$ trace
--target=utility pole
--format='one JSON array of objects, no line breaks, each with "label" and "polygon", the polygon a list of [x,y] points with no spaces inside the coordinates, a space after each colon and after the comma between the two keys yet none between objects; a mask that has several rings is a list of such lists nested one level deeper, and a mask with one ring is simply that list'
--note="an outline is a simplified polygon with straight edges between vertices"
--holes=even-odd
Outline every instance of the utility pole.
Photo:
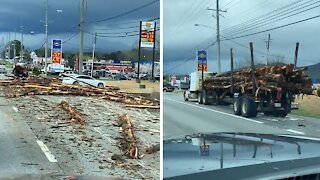
[{"label": "utility pole", "polygon": [[21,39],[20,52],[20,60],[22,63],[23,59],[23,52],[24,54],[23,50],[24,52],[23,47],[23,26],[21,26]]},{"label": "utility pole", "polygon": [[45,69],[44,67],[45,76],[47,76],[47,68],[48,54],[47,56],[48,52],[48,0],[46,0],[45,14],[46,18],[45,23],[45,35],[46,33],[45,37],[46,35],[45,40]]},{"label": "utility pole", "polygon": [[270,34],[268,34],[268,40],[264,42],[266,42],[267,52],[268,50],[267,54],[266,65],[268,65],[268,63],[269,53],[270,43],[272,39],[270,38]]},{"label": "utility pole", "polygon": [[294,67],[296,70],[297,66],[297,61],[299,46],[299,41],[298,43],[297,41],[295,50],[294,63]]},{"label": "utility pole", "polygon": [[97,33],[95,33],[94,36],[94,41],[92,55],[92,60],[91,73],[91,77],[93,77],[93,68],[94,64],[95,54],[96,43]]},{"label": "utility pole", "polygon": [[206,9],[209,10],[216,11],[217,29],[217,35],[216,33],[217,44],[218,66],[218,74],[222,73],[221,72],[221,61],[220,57],[221,53],[220,46],[220,22],[219,15],[220,17],[220,12],[226,12],[228,11],[219,9],[219,0],[216,0],[216,9],[212,9],[208,8]]},{"label": "utility pole", "polygon": [[85,3],[84,1],[86,0],[80,0],[80,41],[79,58],[79,74],[80,74],[84,73],[82,72],[83,62],[83,52],[84,36],[84,9]]}]

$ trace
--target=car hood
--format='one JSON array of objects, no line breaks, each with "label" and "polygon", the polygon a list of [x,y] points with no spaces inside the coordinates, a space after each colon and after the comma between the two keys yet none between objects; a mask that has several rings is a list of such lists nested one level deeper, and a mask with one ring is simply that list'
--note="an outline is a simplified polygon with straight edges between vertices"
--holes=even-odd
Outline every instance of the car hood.
[{"label": "car hood", "polygon": [[208,171],[252,165],[307,158],[320,157],[320,139],[297,136],[260,134],[240,133],[215,133],[211,134],[204,134],[188,135],[182,138],[176,138],[164,140],[163,145],[163,167],[164,177],[171,177]]}]

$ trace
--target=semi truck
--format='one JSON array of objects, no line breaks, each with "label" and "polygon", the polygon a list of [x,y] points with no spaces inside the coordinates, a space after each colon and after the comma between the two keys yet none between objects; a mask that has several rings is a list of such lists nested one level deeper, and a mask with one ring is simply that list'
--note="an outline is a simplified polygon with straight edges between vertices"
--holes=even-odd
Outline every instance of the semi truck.
[{"label": "semi truck", "polygon": [[252,117],[256,117],[258,112],[262,112],[266,115],[271,115],[279,117],[285,117],[291,110],[291,103],[294,102],[294,95],[302,93],[305,94],[312,94],[312,84],[309,78],[304,75],[304,68],[294,69],[292,64],[279,66],[267,66],[255,69],[243,69],[235,72],[231,71],[223,74],[219,74],[211,72],[203,72],[203,80],[202,77],[202,72],[192,72],[190,75],[190,88],[183,93],[183,97],[185,101],[192,99],[197,99],[199,104],[212,105],[218,105],[224,103],[232,103],[233,110],[234,114],[249,118]]},{"label": "semi truck", "polygon": [[208,104],[218,105],[222,102],[232,103],[233,110],[234,114],[248,118],[257,116],[258,112],[262,112],[266,115],[273,115],[279,117],[285,117],[292,110],[291,105],[296,94],[312,94],[312,86],[311,79],[304,73],[307,68],[297,68],[297,59],[299,43],[296,44],[294,64],[280,65],[265,65],[256,68],[254,63],[253,52],[253,43],[249,42],[251,63],[249,67],[240,69],[234,71],[233,64],[233,48],[230,49],[230,60],[231,71],[219,74],[210,72],[194,72],[190,74],[190,89],[183,92],[183,97],[186,102],[190,99],[197,99],[199,104],[210,105]]}]

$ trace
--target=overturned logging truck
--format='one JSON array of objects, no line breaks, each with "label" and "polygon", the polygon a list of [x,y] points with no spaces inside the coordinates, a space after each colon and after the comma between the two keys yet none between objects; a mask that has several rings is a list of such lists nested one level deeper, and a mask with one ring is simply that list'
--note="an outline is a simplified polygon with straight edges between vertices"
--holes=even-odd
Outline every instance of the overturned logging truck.
[{"label": "overturned logging truck", "polygon": [[255,67],[254,64],[252,51],[253,49],[251,46],[251,68],[241,69],[234,71],[233,68],[233,59],[232,48],[231,51],[231,71],[226,73],[219,74],[206,72],[194,72],[190,74],[190,89],[184,92],[184,100],[187,101],[190,99],[198,99],[198,103],[208,105],[210,104],[217,105],[223,102],[228,102],[233,104],[233,108],[234,114],[243,116],[244,117],[256,117],[258,112],[262,112],[266,115],[271,115],[279,117],[285,117],[291,110],[291,103],[294,102],[294,95],[299,94],[312,94],[312,84],[309,78],[305,74],[305,68],[295,68],[294,64],[271,66]]}]

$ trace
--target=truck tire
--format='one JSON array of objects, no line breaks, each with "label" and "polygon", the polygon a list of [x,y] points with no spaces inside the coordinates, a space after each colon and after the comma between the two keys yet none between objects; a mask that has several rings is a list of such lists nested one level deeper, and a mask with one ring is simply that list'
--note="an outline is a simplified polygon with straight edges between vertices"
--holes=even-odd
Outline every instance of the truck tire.
[{"label": "truck tire", "polygon": [[257,111],[255,103],[253,99],[249,98],[244,98],[242,99],[241,108],[241,113],[243,117],[248,117],[246,118],[252,117],[256,117],[257,113]]},{"label": "truck tire", "polygon": [[218,105],[219,103],[219,98],[217,92],[213,91],[212,94],[212,99],[210,99],[212,104],[214,105]]},{"label": "truck tire", "polygon": [[202,92],[198,93],[198,102],[199,104],[203,104],[203,102],[202,93],[200,93]]},{"label": "truck tire", "polygon": [[233,110],[235,115],[241,115],[241,108],[242,100],[241,102],[242,98],[241,97],[237,97],[235,98],[234,99],[233,106]]},{"label": "truck tire", "polygon": [[188,101],[188,98],[186,92],[185,90],[183,95],[184,97],[184,101]]},{"label": "truck tire", "polygon": [[273,114],[275,117],[286,117],[288,113],[288,111],[286,110],[277,110],[279,111],[274,111]]},{"label": "truck tire", "polygon": [[207,93],[204,89],[204,91],[202,91],[202,101],[204,105],[210,105],[210,102],[207,95]]}]

